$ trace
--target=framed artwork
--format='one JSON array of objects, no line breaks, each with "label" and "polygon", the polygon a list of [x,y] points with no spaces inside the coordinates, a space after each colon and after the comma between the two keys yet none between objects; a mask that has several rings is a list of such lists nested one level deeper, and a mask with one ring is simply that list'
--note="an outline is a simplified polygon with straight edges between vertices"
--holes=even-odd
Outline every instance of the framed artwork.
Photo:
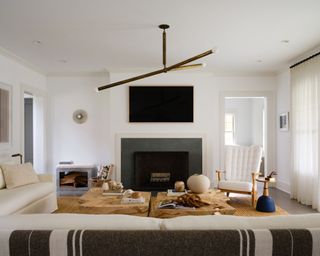
[{"label": "framed artwork", "polygon": [[289,112],[283,112],[285,113],[281,113],[279,117],[279,127],[280,131],[288,131],[289,129]]},{"label": "framed artwork", "polygon": [[4,148],[10,145],[11,143],[11,86],[1,83],[0,84],[0,148]]}]

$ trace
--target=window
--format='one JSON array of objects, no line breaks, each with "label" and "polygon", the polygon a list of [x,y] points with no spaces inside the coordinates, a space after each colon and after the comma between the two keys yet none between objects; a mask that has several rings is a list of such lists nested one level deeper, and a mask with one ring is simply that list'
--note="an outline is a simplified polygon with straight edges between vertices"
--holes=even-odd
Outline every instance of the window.
[{"label": "window", "polygon": [[235,143],[235,135],[235,115],[232,113],[225,113],[225,145],[234,145]]}]

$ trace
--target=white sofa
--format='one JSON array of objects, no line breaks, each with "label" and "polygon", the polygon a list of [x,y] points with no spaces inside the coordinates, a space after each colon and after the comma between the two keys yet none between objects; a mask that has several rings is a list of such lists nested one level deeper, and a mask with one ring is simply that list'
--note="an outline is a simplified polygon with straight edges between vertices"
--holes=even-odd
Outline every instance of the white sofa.
[{"label": "white sofa", "polygon": [[[0,216],[12,214],[37,213],[50,213],[57,209],[57,205],[56,190],[53,177],[47,174],[41,174],[43,175],[38,175],[40,182],[26,185],[18,187],[12,189],[8,189],[5,187],[0,189]],[[1,169],[0,167],[0,172],[2,172]]]},{"label": "white sofa", "polygon": [[170,219],[162,219],[124,215],[47,214],[16,215],[0,216],[0,256],[30,255],[48,255],[52,256],[73,255],[80,255],[87,256],[91,255],[148,256],[184,256],[213,255],[217,256],[236,255],[242,256],[247,255],[263,256],[280,255],[313,256],[320,255],[320,214],[314,214],[262,217],[214,216],[194,216],[178,217]]},{"label": "white sofa", "polygon": [[311,214],[289,215],[262,217],[248,217],[225,215],[188,216],[178,217],[167,219],[163,219],[147,217],[141,217],[126,215],[113,215],[73,214],[28,214],[0,216],[0,230],[18,229],[25,230],[74,229],[115,230],[215,230],[238,229],[289,229],[320,228],[320,213],[315,213]]}]

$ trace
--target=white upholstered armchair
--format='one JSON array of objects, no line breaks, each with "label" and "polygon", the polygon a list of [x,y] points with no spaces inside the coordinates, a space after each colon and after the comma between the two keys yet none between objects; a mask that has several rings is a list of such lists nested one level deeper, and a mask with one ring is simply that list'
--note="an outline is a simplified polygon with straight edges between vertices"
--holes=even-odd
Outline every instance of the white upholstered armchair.
[{"label": "white upholstered armchair", "polygon": [[230,192],[235,193],[248,194],[252,196],[252,205],[254,206],[256,198],[256,178],[258,177],[260,168],[262,153],[262,147],[255,145],[249,147],[241,146],[231,146],[227,145],[229,146],[225,146],[225,171],[219,170],[216,171],[218,178],[218,188],[223,192],[227,192],[227,196]]}]

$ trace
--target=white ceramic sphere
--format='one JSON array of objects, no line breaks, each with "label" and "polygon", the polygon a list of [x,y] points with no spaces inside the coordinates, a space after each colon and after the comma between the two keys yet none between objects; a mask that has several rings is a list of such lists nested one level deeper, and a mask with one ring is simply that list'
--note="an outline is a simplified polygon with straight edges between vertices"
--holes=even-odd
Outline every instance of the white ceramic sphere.
[{"label": "white ceramic sphere", "polygon": [[210,180],[207,176],[203,175],[199,175],[195,174],[195,175],[190,176],[187,181],[187,185],[190,190],[194,193],[195,193],[199,194],[208,192],[208,191],[210,187]]}]

